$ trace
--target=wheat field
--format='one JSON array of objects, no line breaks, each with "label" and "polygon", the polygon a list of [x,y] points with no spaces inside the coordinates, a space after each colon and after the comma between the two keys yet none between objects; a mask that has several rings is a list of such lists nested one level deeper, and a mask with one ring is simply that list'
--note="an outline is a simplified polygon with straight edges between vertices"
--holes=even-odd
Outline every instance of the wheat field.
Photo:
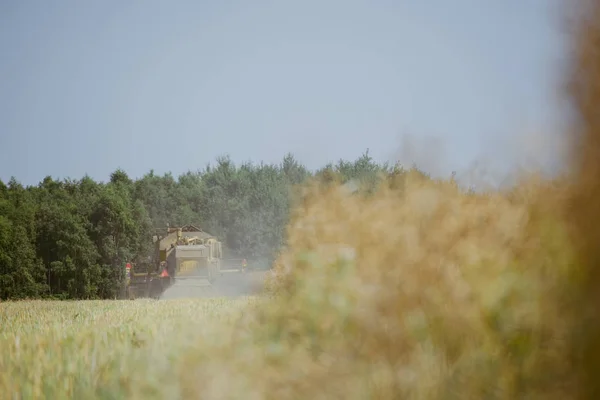
[{"label": "wheat field", "polygon": [[187,350],[199,345],[209,346],[227,338],[210,333],[216,323],[227,324],[254,304],[253,298],[222,299],[107,301],[35,301],[0,303],[0,399],[58,399],[181,398],[180,365],[176,361],[184,358]]}]

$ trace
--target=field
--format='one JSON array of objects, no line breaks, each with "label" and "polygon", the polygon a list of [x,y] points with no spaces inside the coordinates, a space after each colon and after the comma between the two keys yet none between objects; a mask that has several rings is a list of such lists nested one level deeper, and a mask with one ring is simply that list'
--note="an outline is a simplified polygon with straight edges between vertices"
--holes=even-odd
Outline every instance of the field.
[{"label": "field", "polygon": [[195,347],[206,346],[228,338],[208,333],[216,321],[229,326],[242,309],[247,309],[253,298],[221,299],[107,301],[55,302],[31,301],[0,304],[0,399],[20,399],[43,398],[51,399],[74,398],[102,398],[106,399],[129,398],[181,398],[182,378],[181,368],[185,367],[185,354]]}]

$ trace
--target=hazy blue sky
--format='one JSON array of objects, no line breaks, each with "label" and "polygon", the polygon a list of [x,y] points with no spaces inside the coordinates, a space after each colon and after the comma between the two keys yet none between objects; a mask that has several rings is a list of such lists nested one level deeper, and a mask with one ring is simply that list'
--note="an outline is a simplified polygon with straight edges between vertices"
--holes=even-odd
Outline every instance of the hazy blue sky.
[{"label": "hazy blue sky", "polygon": [[[516,138],[534,133],[554,134],[558,129],[556,82],[561,61],[558,13],[547,0],[510,0],[500,1],[452,0],[409,1],[393,0],[212,1],[155,0],[21,1],[0,1],[0,178],[6,181],[13,175],[24,184],[35,184],[46,176],[79,178],[86,173],[103,181],[119,166],[135,178],[150,171],[179,173],[203,167],[220,155],[229,154],[236,161],[278,162],[288,150],[311,169],[340,158],[355,159],[368,147],[375,159],[413,161],[434,172],[465,169],[475,158],[496,159],[507,165],[516,157],[508,151],[518,149],[521,155],[541,142],[515,145]],[[541,143],[557,147],[554,137],[542,137]]]}]

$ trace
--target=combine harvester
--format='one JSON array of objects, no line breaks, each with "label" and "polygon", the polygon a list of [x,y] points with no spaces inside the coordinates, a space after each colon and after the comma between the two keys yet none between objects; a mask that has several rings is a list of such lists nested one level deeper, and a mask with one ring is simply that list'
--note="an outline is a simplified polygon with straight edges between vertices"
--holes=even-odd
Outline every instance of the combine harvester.
[{"label": "combine harvester", "polygon": [[192,225],[181,227],[168,227],[165,235],[158,234],[154,236],[155,250],[154,257],[140,263],[126,265],[127,276],[126,283],[126,297],[130,299],[141,297],[148,297],[159,299],[168,288],[175,286],[210,287],[221,273],[222,244],[213,236]]}]

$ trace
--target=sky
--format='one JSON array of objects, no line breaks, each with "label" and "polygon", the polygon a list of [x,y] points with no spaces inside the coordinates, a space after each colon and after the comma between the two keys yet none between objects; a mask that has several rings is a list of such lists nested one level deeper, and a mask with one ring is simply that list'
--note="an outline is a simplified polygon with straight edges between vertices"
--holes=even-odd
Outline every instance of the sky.
[{"label": "sky", "polygon": [[554,166],[561,150],[561,100],[558,86],[564,55],[559,12],[550,0],[511,0],[488,2],[473,0],[368,0],[239,1],[161,0],[44,1],[22,0],[0,2],[0,179],[6,182],[12,176],[25,185],[35,185],[46,176],[79,179],[86,174],[103,182],[119,167],[135,179],[149,172],[179,174],[200,169],[227,154],[237,163],[245,161],[279,163],[288,151],[311,170],[342,158],[353,161],[366,151],[378,161],[413,163],[435,175],[450,175],[451,171],[464,171],[481,161],[505,170],[524,160]]}]

